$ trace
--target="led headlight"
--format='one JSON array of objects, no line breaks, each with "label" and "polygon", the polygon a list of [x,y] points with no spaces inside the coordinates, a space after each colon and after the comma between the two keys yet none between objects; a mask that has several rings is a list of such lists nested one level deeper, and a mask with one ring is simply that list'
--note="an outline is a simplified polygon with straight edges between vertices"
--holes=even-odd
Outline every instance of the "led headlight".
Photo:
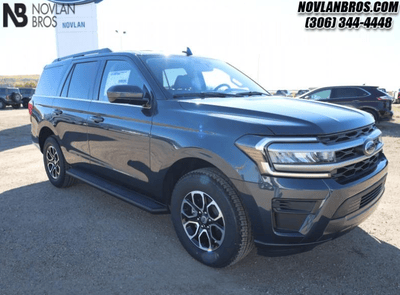
[{"label": "led headlight", "polygon": [[317,164],[330,163],[335,162],[336,159],[334,151],[328,151],[320,152],[316,151],[308,152],[299,152],[279,151],[273,150],[275,151],[267,151],[273,164]]}]

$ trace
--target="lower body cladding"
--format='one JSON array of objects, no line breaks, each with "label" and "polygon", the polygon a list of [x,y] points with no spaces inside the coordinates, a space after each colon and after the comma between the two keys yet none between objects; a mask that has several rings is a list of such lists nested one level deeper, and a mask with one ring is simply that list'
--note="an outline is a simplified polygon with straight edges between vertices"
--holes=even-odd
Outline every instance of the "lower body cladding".
[{"label": "lower body cladding", "polygon": [[382,153],[375,165],[368,174],[350,182],[341,182],[334,179],[303,179],[268,177],[263,175],[259,183],[254,183],[236,180],[231,180],[239,190],[244,204],[248,211],[252,224],[254,238],[259,254],[272,256],[292,254],[309,250],[322,243],[333,239],[351,230],[371,215],[376,208],[384,192],[388,166],[385,156]]}]

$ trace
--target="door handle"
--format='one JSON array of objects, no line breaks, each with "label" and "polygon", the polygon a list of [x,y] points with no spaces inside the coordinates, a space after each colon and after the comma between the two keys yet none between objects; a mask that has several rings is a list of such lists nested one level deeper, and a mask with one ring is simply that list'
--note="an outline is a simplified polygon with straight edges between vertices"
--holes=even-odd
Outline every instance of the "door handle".
[{"label": "door handle", "polygon": [[61,110],[57,109],[53,111],[53,115],[56,116],[58,116],[62,114],[63,112]]},{"label": "door handle", "polygon": [[89,120],[95,123],[100,123],[104,121],[104,118],[103,117],[93,116],[89,118]]}]

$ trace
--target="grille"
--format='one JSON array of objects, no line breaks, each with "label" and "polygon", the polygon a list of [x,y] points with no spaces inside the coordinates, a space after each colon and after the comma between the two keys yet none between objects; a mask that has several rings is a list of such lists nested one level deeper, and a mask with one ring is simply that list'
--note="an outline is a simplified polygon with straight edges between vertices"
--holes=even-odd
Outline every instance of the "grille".
[{"label": "grille", "polygon": [[379,195],[382,190],[383,186],[381,183],[380,185],[369,193],[362,197],[361,200],[359,208],[360,209],[364,207],[370,203]]},{"label": "grille", "polygon": [[374,169],[375,169],[378,163],[381,153],[379,153],[363,161],[347,166],[338,169],[336,174],[333,175],[334,178],[338,183],[343,184],[351,182],[364,176]]},{"label": "grille", "polygon": [[380,183],[377,187],[365,194],[364,195],[360,194],[355,196],[348,199],[340,206],[336,212],[333,217],[333,219],[341,218],[358,210],[366,206],[373,201],[379,196],[382,191],[384,187],[384,183]]},{"label": "grille", "polygon": [[337,162],[338,162],[350,159],[355,157],[358,156],[358,151],[357,153],[356,147],[352,147],[354,148],[350,148],[343,150],[337,151],[336,154],[336,158]]},{"label": "grille", "polygon": [[376,128],[375,124],[373,124],[368,126],[354,130],[335,134],[329,135],[320,136],[318,137],[321,142],[325,144],[333,144],[346,141],[353,140],[362,136],[365,136],[371,134]]}]

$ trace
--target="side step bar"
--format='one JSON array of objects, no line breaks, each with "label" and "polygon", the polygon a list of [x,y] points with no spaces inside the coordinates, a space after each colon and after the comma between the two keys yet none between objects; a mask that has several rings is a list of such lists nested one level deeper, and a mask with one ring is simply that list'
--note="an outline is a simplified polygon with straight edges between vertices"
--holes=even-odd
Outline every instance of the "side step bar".
[{"label": "side step bar", "polygon": [[161,214],[168,213],[168,207],[146,196],[134,191],[118,185],[116,185],[109,181],[102,178],[85,172],[74,168],[73,168],[66,171],[67,174],[84,182],[96,188],[112,195],[125,201],[150,213],[155,214]]}]

